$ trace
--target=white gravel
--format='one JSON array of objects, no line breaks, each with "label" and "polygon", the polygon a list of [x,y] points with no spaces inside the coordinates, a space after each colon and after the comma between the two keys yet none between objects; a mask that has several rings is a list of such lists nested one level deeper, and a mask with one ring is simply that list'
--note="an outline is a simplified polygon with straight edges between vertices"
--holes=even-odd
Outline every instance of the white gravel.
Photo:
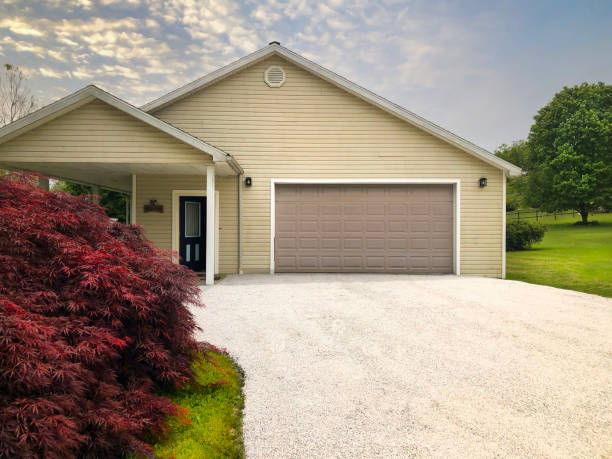
[{"label": "white gravel", "polygon": [[612,457],[612,299],[520,282],[449,276],[279,274],[231,276],[211,287],[202,287],[206,308],[195,311],[203,331],[199,337],[227,349],[246,372],[244,434],[248,457],[490,457]]}]

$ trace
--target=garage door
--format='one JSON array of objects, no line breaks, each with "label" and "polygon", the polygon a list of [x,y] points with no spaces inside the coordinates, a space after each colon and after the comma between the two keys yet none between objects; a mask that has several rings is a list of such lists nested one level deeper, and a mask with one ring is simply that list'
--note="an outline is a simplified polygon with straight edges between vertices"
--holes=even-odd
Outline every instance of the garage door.
[{"label": "garage door", "polygon": [[410,273],[451,273],[453,269],[453,190],[451,185],[331,185],[277,184],[275,192],[275,227],[274,256],[276,272],[387,272]]}]

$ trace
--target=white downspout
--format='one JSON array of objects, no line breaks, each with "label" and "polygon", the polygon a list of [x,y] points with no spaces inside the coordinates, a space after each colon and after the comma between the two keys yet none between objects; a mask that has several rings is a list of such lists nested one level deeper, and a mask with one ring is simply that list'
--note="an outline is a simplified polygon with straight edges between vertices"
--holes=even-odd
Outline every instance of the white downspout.
[{"label": "white downspout", "polygon": [[242,255],[242,194],[243,182],[244,174],[239,174],[238,177],[238,274],[244,274]]},{"label": "white downspout", "polygon": [[215,184],[215,166],[210,164],[207,168],[207,176],[206,185],[207,189],[206,198],[206,285],[214,285],[215,267]]}]

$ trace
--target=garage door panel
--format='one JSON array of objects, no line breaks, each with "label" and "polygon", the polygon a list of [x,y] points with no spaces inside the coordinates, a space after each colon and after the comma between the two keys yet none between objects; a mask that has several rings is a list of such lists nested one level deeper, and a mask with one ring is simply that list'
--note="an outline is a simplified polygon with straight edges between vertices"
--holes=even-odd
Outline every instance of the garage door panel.
[{"label": "garage door panel", "polygon": [[371,250],[373,249],[378,250],[384,250],[385,248],[385,243],[387,241],[383,238],[366,238],[366,249]]},{"label": "garage door panel", "polygon": [[318,261],[319,257],[315,255],[310,255],[312,256],[300,256],[298,257],[299,263],[299,268],[303,269],[306,268],[314,268],[318,267]]},{"label": "garage door panel", "polygon": [[385,221],[378,221],[368,220],[365,225],[367,234],[368,233],[381,233],[385,231]]},{"label": "garage door panel", "polygon": [[382,203],[378,203],[366,205],[366,215],[371,216],[380,216],[385,215],[385,206],[384,202],[380,202]]},{"label": "garage door panel", "polygon": [[452,261],[452,256],[448,255],[450,256],[433,256],[432,259],[432,265],[437,268],[444,268],[449,265]]},{"label": "garage door panel", "polygon": [[405,250],[408,246],[409,239],[405,238],[388,238],[387,243],[388,249],[393,250]]},{"label": "garage door panel", "polygon": [[407,262],[407,257],[405,256],[390,256],[392,257],[387,257],[387,264],[389,268],[398,269],[405,269],[408,267]]},{"label": "garage door panel", "polygon": [[343,229],[345,233],[359,233],[363,232],[364,228],[364,222],[361,220],[345,220],[343,223]]},{"label": "garage door panel", "polygon": [[345,204],[343,207],[343,215],[348,216],[353,216],[362,215],[363,213],[363,206],[360,204]]},{"label": "garage door panel", "polygon": [[360,254],[355,256],[344,256],[343,259],[343,266],[346,268],[362,268],[363,266],[363,258]]},{"label": "garage door panel", "polygon": [[451,249],[451,241],[450,241],[446,238],[438,238],[434,237],[431,239],[432,243],[432,248],[435,249]]},{"label": "garage door panel", "polygon": [[309,249],[317,249],[319,245],[318,243],[319,239],[315,237],[309,238],[307,238],[303,237],[299,239],[299,248],[302,249],[308,250]]},{"label": "garage door panel", "polygon": [[343,248],[346,249],[351,250],[351,249],[355,250],[356,249],[361,250],[363,247],[363,242],[361,238],[344,238],[343,241]]},{"label": "garage door panel", "polygon": [[286,237],[281,236],[277,237],[277,242],[278,248],[282,250],[285,249],[296,249],[298,245],[295,237]]},{"label": "garage door panel", "polygon": [[276,207],[276,211],[278,216],[283,217],[290,216],[294,216],[297,214],[297,210],[296,206],[292,203],[279,203]]},{"label": "garage door panel", "polygon": [[386,265],[386,261],[384,256],[367,256],[366,259],[366,267],[370,269],[383,270],[385,269]]},{"label": "garage door panel", "polygon": [[341,257],[339,256],[321,256],[321,267],[324,268],[334,269],[341,265]]},{"label": "garage door panel", "polygon": [[295,233],[297,229],[297,221],[293,220],[279,220],[276,225],[277,227],[277,233],[280,233],[279,234],[284,232]]},{"label": "garage door panel", "polygon": [[318,187],[318,194],[319,200],[324,202],[326,201],[330,201],[335,203],[341,200],[342,187],[339,185],[328,185],[324,187]]},{"label": "garage door panel", "polygon": [[322,238],[321,239],[321,249],[335,250],[339,250],[341,247],[341,239],[339,238],[330,238],[324,237]]},{"label": "garage door panel", "polygon": [[408,215],[408,206],[405,204],[388,204],[386,208],[386,214],[390,216],[403,216]]},{"label": "garage door panel", "polygon": [[[386,188],[378,186],[368,186],[366,187],[359,187],[361,188],[359,192],[360,194],[364,194],[363,190],[365,190],[365,197],[368,201],[376,200],[384,202],[386,199]],[[350,186],[345,189],[349,192]]]},{"label": "garage door panel", "polygon": [[445,185],[301,185],[278,185],[276,191],[275,270],[279,272],[383,272],[436,273],[452,272],[453,249],[453,210],[452,187]]},{"label": "garage door panel", "polygon": [[410,206],[410,215],[413,216],[428,216],[430,213],[430,209],[429,205],[425,204],[414,204]]},{"label": "garage door panel", "polygon": [[341,221],[337,220],[339,221],[321,221],[320,224],[321,232],[326,233],[340,233],[341,231]]},{"label": "garage door panel", "polygon": [[[404,220],[405,221],[401,221],[395,220],[395,216],[393,220],[389,220],[387,223],[388,232],[391,233],[401,233],[402,235],[408,231],[409,226],[409,222]],[[393,235],[394,237],[397,235]]]},{"label": "garage door panel", "polygon": [[318,216],[319,212],[319,206],[316,204],[302,204],[298,206],[300,215],[305,216]]},{"label": "garage door panel", "polygon": [[427,238],[412,238],[410,247],[417,250],[422,249],[429,249],[430,247],[430,240]]}]

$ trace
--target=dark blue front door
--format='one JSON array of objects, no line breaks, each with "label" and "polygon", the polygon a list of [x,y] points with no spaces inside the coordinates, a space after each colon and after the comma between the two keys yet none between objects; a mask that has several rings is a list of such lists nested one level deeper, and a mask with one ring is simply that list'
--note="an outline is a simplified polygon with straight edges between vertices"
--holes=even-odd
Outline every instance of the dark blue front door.
[{"label": "dark blue front door", "polygon": [[188,196],[182,196],[179,201],[180,211],[180,234],[179,247],[180,263],[196,271],[204,270],[205,266],[206,252],[206,197]]}]

